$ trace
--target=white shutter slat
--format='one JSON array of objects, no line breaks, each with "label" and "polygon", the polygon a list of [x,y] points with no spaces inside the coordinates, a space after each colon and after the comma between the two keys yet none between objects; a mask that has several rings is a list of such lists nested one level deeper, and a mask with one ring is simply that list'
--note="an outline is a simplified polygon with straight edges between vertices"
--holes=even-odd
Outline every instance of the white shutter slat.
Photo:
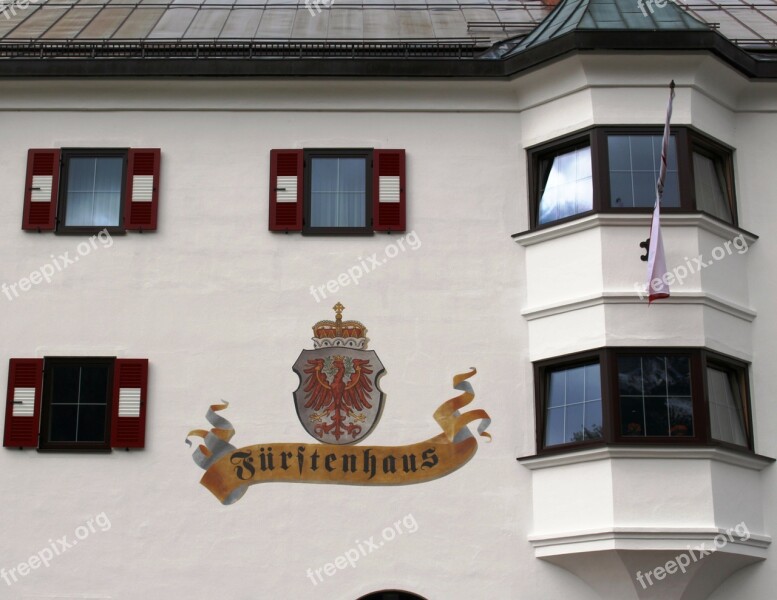
[{"label": "white shutter slat", "polygon": [[53,177],[50,175],[34,175],[32,178],[32,187],[30,199],[31,202],[52,202],[52,193]]},{"label": "white shutter slat", "polygon": [[278,176],[276,180],[276,192],[277,190],[276,202],[281,203],[297,203],[297,190],[298,180],[297,176]]},{"label": "white shutter slat", "polygon": [[382,203],[396,203],[400,202],[400,176],[379,176],[379,201]]},{"label": "white shutter slat", "polygon": [[118,417],[140,417],[141,388],[120,388],[119,393],[119,402]]},{"label": "white shutter slat", "polygon": [[35,388],[14,388],[12,416],[15,417],[34,417],[35,399]]},{"label": "white shutter slat", "polygon": [[134,202],[151,202],[153,198],[153,175],[133,175],[132,200]]}]

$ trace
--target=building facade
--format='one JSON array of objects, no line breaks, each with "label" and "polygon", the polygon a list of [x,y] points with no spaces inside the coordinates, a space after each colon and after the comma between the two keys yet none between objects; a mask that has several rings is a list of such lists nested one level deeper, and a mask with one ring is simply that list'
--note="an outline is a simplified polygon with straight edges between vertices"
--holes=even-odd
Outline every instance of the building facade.
[{"label": "building facade", "polygon": [[[54,3],[11,4],[0,20],[0,192],[2,216],[2,368],[8,381],[2,464],[7,519],[0,547],[1,598],[261,598],[355,600],[360,598],[681,599],[771,599],[776,567],[770,540],[777,527],[772,365],[777,314],[773,308],[773,166],[777,157],[777,72],[773,44],[777,5],[628,4],[625,0],[384,5]],[[647,305],[642,243],[648,235],[670,80],[677,84],[662,225],[672,297]]]}]

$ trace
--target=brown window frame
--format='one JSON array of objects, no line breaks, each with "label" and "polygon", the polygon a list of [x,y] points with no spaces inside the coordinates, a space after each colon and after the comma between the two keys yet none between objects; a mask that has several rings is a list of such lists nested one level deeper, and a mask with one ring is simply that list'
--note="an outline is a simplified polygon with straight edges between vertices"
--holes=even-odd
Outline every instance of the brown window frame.
[{"label": "brown window frame", "polygon": [[[116,361],[116,357],[45,357],[44,363],[40,427],[39,450],[44,451],[50,450],[63,451],[88,452],[111,451],[111,428],[113,409],[114,368]],[[53,383],[50,375],[52,366],[57,365],[98,365],[107,366],[108,373],[106,405],[105,438],[103,442],[54,442],[48,441],[50,434],[50,422],[53,387]]]},{"label": "brown window frame", "polygon": [[[740,452],[754,453],[752,414],[749,381],[749,363],[704,348],[690,347],[605,347],[534,362],[536,442],[537,454],[552,454],[612,445],[623,446],[645,445],[654,446],[720,446]],[[690,358],[694,436],[625,436],[620,433],[620,403],[617,358],[624,355],[686,355]],[[602,402],[602,422],[603,438],[599,439],[545,446],[545,436],[547,401],[547,374],[553,370],[593,364],[598,361],[600,367]],[[740,381],[744,427],[747,447],[711,438],[706,369],[708,364],[736,373]]]},{"label": "brown window frame", "polygon": [[[607,139],[609,135],[663,135],[662,126],[607,125],[591,127],[526,149],[528,156],[529,216],[531,230],[543,229],[598,213],[647,214],[652,213],[652,207],[625,207],[615,208],[610,206],[610,180],[608,146]],[[662,207],[662,212],[669,214],[701,213],[734,227],[738,227],[733,161],[734,149],[719,141],[713,139],[690,126],[672,126],[671,133],[676,138],[680,200],[680,207]],[[593,196],[593,209],[539,225],[540,181],[540,167],[542,160],[587,142],[591,148]],[[692,156],[693,150],[699,150],[713,158],[723,162],[727,193],[732,215],[732,222],[725,221],[697,208],[696,204]]]}]

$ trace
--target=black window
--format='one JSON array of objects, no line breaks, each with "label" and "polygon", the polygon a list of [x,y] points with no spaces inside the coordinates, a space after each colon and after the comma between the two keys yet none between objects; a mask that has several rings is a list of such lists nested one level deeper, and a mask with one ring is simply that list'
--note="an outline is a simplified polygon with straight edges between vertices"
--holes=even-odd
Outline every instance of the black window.
[{"label": "black window", "polygon": [[[530,215],[532,227],[541,227],[576,218],[595,212],[651,212],[656,198],[656,184],[659,172],[662,140],[662,128],[629,126],[625,127],[597,127],[529,149],[530,186],[531,192]],[[666,212],[702,212],[733,225],[737,224],[736,205],[734,195],[732,149],[706,137],[688,127],[672,127],[667,158],[667,173],[662,200],[662,210]]]},{"label": "black window", "polygon": [[45,363],[42,404],[42,421],[40,447],[44,449],[110,449],[110,437],[109,426],[111,413],[112,381],[114,358],[48,358]]},{"label": "black window", "polygon": [[60,198],[57,231],[68,233],[93,232],[104,228],[110,231],[119,232],[122,224],[127,150],[65,150],[62,154],[62,184],[60,188]]},{"label": "black window", "polygon": [[535,363],[538,445],[540,450],[573,448],[595,444],[622,444],[645,443],[721,445],[753,450],[747,380],[748,366],[740,361],[703,349],[676,349],[608,348]]},{"label": "black window", "polygon": [[303,232],[343,234],[343,233],[372,234],[371,150],[310,150],[305,152],[305,162],[309,167],[309,174],[305,182],[305,215]]}]

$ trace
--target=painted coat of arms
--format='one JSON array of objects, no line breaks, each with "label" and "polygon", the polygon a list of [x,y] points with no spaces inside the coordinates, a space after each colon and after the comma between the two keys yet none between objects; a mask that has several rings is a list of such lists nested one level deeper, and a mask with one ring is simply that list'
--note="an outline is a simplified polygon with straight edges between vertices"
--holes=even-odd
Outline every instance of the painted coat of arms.
[{"label": "painted coat of arms", "polygon": [[298,416],[303,426],[310,435],[321,442],[338,445],[355,443],[365,438],[375,427],[380,417],[386,395],[379,389],[379,378],[386,372],[383,365],[375,352],[367,349],[367,330],[363,324],[357,321],[343,321],[342,312],[345,307],[338,302],[333,308],[336,314],[335,321],[328,320],[320,321],[313,326],[314,350],[303,350],[292,368],[300,378],[300,385],[294,393],[294,400]]}]

